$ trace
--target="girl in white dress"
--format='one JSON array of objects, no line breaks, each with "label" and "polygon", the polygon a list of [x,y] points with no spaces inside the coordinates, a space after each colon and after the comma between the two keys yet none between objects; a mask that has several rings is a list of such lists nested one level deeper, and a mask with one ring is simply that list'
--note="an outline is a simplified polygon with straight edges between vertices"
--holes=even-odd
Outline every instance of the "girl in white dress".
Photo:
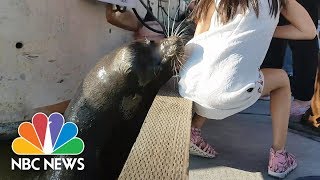
[{"label": "girl in white dress", "polygon": [[[200,129],[207,118],[212,119],[223,119],[247,108],[256,102],[260,96],[270,94],[271,100],[271,110],[273,133],[273,142],[270,152],[268,171],[270,175],[283,178],[298,165],[293,155],[285,151],[290,105],[290,87],[288,77],[284,71],[277,69],[259,69],[266,54],[272,37],[291,39],[313,39],[316,35],[316,29],[310,17],[304,8],[294,0],[200,0],[193,12],[193,18],[197,25],[194,38],[187,43],[186,48],[187,60],[180,72],[179,93],[185,98],[192,100],[194,104],[195,114],[192,122],[190,152],[196,155],[212,158],[216,156],[216,151],[202,139]],[[277,27],[280,12],[292,24]]]}]

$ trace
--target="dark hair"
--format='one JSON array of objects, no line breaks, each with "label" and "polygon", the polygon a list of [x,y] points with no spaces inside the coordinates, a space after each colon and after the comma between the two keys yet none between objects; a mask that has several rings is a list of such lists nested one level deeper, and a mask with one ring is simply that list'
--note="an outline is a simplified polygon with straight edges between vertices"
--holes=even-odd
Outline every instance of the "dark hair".
[{"label": "dark hair", "polygon": [[[228,22],[232,19],[233,19],[237,12],[239,6],[243,14],[248,9],[250,4],[252,6],[258,18],[259,14],[259,0],[221,0],[218,7],[216,7],[216,10],[219,14],[219,19],[222,24],[226,24]],[[191,14],[191,19],[193,19],[196,23],[200,19],[201,19],[205,18],[208,12],[210,5],[216,0],[196,0],[196,5],[192,13]],[[284,7],[286,3],[286,0],[268,0],[270,9],[270,15],[276,17],[280,8],[279,9],[279,5],[280,3],[280,7]]]}]

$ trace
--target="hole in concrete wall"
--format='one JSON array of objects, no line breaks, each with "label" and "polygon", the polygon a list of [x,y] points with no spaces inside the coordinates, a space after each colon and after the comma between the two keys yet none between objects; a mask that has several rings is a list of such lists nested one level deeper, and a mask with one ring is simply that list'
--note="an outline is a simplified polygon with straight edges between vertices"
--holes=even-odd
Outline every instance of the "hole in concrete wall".
[{"label": "hole in concrete wall", "polygon": [[57,83],[61,83],[64,82],[64,79],[62,79],[57,82]]},{"label": "hole in concrete wall", "polygon": [[23,43],[21,42],[17,42],[15,46],[17,49],[21,49],[23,47]]},{"label": "hole in concrete wall", "polygon": [[109,33],[111,33],[111,29],[109,29]]}]

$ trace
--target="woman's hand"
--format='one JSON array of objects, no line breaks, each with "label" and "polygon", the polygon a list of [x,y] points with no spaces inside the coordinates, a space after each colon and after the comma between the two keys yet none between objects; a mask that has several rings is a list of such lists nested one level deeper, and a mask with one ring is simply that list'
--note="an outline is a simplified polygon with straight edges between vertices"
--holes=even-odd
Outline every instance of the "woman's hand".
[{"label": "woman's hand", "polygon": [[279,38],[297,40],[303,40],[314,39],[317,34],[317,31],[315,26],[310,16],[303,6],[302,6],[295,0],[288,0],[286,6],[286,7],[281,10],[281,14],[291,23],[290,25],[278,26],[275,31],[274,36],[274,37]]},{"label": "woman's hand", "polygon": [[131,11],[126,10],[123,12],[114,11],[113,9],[113,5],[108,3],[107,5],[106,3],[106,18],[109,23],[120,28],[130,31],[137,32],[142,25],[141,24],[136,17]]}]

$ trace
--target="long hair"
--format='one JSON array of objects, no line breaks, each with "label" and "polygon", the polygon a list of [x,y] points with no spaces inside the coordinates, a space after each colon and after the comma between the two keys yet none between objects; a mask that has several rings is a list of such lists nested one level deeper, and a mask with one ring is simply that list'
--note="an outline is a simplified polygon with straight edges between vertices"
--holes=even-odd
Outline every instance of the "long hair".
[{"label": "long hair", "polygon": [[[237,11],[239,7],[241,11],[243,14],[249,7],[250,4],[253,8],[258,18],[259,14],[259,0],[221,0],[218,7],[216,7],[216,10],[219,14],[219,21],[223,24],[225,24],[235,17],[234,16],[237,14]],[[192,13],[191,14],[191,19],[192,19],[196,22],[197,22],[201,19],[205,18],[208,12],[210,5],[216,0],[196,0],[196,5]],[[287,0],[268,0],[270,11],[271,12],[269,12],[271,16],[276,17],[280,8],[278,7],[285,7],[286,1]]]}]

